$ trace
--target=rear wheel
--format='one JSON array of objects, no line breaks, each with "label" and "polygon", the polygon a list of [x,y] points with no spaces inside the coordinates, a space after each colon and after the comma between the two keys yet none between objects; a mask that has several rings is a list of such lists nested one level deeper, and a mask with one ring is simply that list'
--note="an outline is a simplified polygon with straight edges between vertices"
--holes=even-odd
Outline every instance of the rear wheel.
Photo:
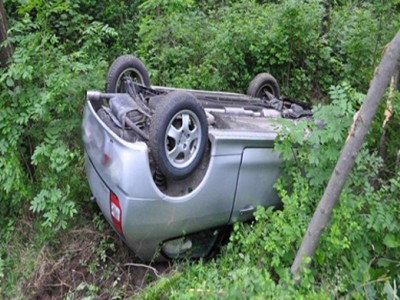
[{"label": "rear wheel", "polygon": [[150,79],[147,71],[145,66],[142,61],[135,57],[131,55],[122,55],[117,58],[112,64],[109,69],[106,78],[106,92],[111,93],[125,93],[123,82],[124,77],[130,77],[132,81],[150,87]]},{"label": "rear wheel", "polygon": [[202,160],[206,148],[208,133],[208,125],[206,116],[203,109],[192,94],[186,92],[176,91],[168,94],[157,104],[152,119],[150,126],[149,143],[150,149],[155,162],[160,171],[167,177],[175,179],[181,179],[191,174],[196,168]]},{"label": "rear wheel", "polygon": [[261,73],[257,75],[254,78],[251,82],[248,89],[247,94],[248,95],[253,97],[262,98],[266,98],[264,97],[271,98],[269,97],[271,96],[267,94],[272,94],[274,97],[279,99],[280,95],[279,88],[279,86],[276,80],[271,74],[267,73]]}]

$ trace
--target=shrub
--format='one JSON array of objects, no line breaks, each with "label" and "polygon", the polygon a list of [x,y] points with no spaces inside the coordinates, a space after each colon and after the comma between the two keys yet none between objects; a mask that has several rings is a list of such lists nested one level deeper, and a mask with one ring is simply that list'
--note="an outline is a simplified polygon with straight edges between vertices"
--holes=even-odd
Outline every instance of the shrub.
[{"label": "shrub", "polygon": [[[226,5],[200,4],[198,9],[194,9],[193,5],[180,5],[178,9],[167,11],[160,1],[145,1],[153,8],[160,4],[161,13],[157,14],[154,8],[143,14],[139,28],[136,54],[143,58],[150,70],[152,79],[155,84],[191,88],[245,92],[251,79],[259,72],[271,72],[278,80],[284,93],[303,100],[324,98],[329,91],[330,86],[344,80],[365,93],[383,47],[395,33],[399,25],[395,4],[355,4],[351,2],[334,2],[333,7],[329,14],[330,20],[327,32],[322,32],[321,27],[326,13],[322,1],[300,1],[287,0],[276,3],[269,1],[260,4],[255,1],[234,1]],[[387,31],[381,31],[384,25]]]},{"label": "shrub", "polygon": [[[73,51],[61,40],[68,36],[68,32],[59,31],[58,27],[52,28],[52,17],[69,11],[68,2],[52,4],[43,2],[41,6],[29,7],[33,3],[29,3],[20,6],[21,20],[14,22],[10,35],[16,47],[8,68],[0,71],[0,96],[2,100],[0,104],[0,188],[2,192],[2,223],[6,225],[9,217],[14,218],[27,206],[34,212],[40,213],[43,218],[42,225],[55,229],[65,228],[69,219],[77,212],[77,206],[83,191],[87,191],[87,186],[81,184],[83,172],[82,166],[83,162],[80,144],[80,127],[85,88],[101,87],[106,67],[105,61],[98,57],[94,61],[92,51],[102,43],[104,39],[115,34],[112,29],[95,22],[87,26],[79,28],[81,48]],[[36,14],[30,14],[34,9]]]}]

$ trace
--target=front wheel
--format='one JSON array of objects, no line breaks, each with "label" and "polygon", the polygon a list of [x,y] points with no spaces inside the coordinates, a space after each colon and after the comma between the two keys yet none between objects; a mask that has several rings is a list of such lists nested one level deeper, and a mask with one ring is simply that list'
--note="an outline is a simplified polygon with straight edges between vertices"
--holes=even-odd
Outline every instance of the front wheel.
[{"label": "front wheel", "polygon": [[117,58],[112,64],[109,69],[107,73],[106,80],[106,93],[124,93],[124,86],[123,81],[124,77],[129,77],[134,82],[136,82],[145,86],[150,87],[150,79],[146,68],[142,61],[135,57],[131,55],[122,55]]},{"label": "front wheel", "polygon": [[149,145],[152,156],[157,166],[162,173],[169,178],[177,179],[181,179],[191,174],[197,168],[203,157],[206,148],[208,133],[208,125],[206,116],[204,110],[193,95],[186,92],[176,91],[168,94],[157,103],[150,126]]},{"label": "front wheel", "polygon": [[267,73],[261,73],[257,75],[254,78],[251,82],[247,91],[247,95],[258,98],[265,98],[265,96],[268,100],[270,97],[269,93],[270,94],[279,99],[280,95],[279,88],[279,86],[276,80],[271,74]]}]

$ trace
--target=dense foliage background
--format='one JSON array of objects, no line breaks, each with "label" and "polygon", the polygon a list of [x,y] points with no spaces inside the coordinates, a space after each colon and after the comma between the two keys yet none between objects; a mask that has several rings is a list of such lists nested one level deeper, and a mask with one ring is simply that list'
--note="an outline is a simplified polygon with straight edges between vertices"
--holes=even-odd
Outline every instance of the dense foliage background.
[{"label": "dense foliage background", "polygon": [[[185,298],[300,297],[396,298],[400,277],[400,174],[396,162],[399,145],[399,93],[387,94],[393,104],[393,115],[387,127],[386,154],[383,158],[377,155],[381,143],[384,102],[379,113],[326,232],[323,236],[312,269],[307,271],[300,286],[295,286],[290,278],[289,268],[302,237],[335,163],[345,139],[354,114],[362,101],[385,46],[400,27],[400,1],[310,0],[243,1],[187,0],[108,1],[90,0],[24,1],[6,0],[5,5],[10,26],[8,43],[13,43],[15,50],[7,68],[0,72],[0,297],[13,298],[37,296],[56,288],[55,282],[64,287],[55,295],[69,298],[106,296],[127,297],[155,278],[148,275],[136,288],[128,287],[133,281],[115,260],[128,260],[130,255],[120,253],[96,208],[88,203],[89,193],[84,174],[80,127],[85,89],[103,89],[107,67],[119,54],[130,53],[142,58],[150,72],[152,84],[191,88],[245,92],[251,79],[259,72],[270,72],[278,79],[285,94],[314,104],[316,117],[327,122],[324,128],[302,124],[283,133],[276,146],[286,160],[285,175],[276,185],[285,206],[284,211],[258,210],[255,224],[236,224],[231,240],[219,257],[207,262],[183,262],[139,295],[145,298]],[[55,263],[65,264],[66,258],[87,275],[71,281],[66,272],[55,273]],[[78,230],[81,237],[93,240],[78,259],[68,252]],[[298,146],[295,160],[289,160],[294,143]],[[312,131],[306,140],[303,135],[306,129]],[[53,276],[45,285],[46,274]]]}]

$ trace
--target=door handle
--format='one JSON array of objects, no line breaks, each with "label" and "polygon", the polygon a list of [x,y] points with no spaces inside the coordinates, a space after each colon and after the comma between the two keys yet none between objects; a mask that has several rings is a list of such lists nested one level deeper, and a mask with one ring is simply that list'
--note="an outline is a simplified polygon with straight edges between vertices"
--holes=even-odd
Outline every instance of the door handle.
[{"label": "door handle", "polygon": [[240,210],[240,215],[248,214],[254,212],[256,208],[253,206],[248,206]]}]

